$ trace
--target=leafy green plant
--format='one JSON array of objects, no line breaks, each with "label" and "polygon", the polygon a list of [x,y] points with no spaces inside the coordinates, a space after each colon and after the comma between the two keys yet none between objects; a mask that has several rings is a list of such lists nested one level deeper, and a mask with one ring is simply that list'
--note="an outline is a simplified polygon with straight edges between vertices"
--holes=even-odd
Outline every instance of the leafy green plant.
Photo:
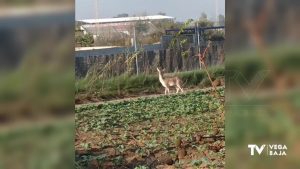
[{"label": "leafy green plant", "polygon": [[[141,98],[134,100],[118,102],[112,102],[99,105],[98,106],[92,105],[75,108],[75,124],[77,132],[88,133],[97,133],[97,137],[100,137],[100,142],[93,139],[87,139],[92,145],[96,145],[102,148],[108,147],[119,154],[118,158],[111,156],[115,166],[123,164],[124,156],[130,154],[134,154],[141,158],[146,158],[154,153],[161,152],[169,154],[175,159],[177,153],[175,140],[180,137],[186,143],[190,144],[196,153],[201,153],[207,150],[208,146],[201,146],[195,141],[194,137],[196,133],[202,132],[209,135],[213,135],[216,124],[223,124],[221,118],[217,118],[224,109],[223,103],[220,103],[219,99],[211,94],[209,90],[205,91],[199,91],[188,92],[184,94],[162,96],[150,98]],[[224,159],[224,153],[220,151],[215,158]],[[196,166],[201,162],[191,160],[187,163]],[[216,90],[224,97],[224,88],[220,88]],[[219,134],[224,135],[224,125],[220,125],[221,130]],[[213,166],[209,160],[206,165]]]},{"label": "leafy green plant", "polygon": [[191,163],[191,165],[195,166],[199,166],[203,163],[202,162],[201,160],[193,160]]},{"label": "leafy green plant", "polygon": [[77,44],[80,44],[80,46],[85,47],[89,47],[93,45],[94,41],[93,36],[90,34],[85,34],[87,35],[77,36],[76,35],[75,40]]}]

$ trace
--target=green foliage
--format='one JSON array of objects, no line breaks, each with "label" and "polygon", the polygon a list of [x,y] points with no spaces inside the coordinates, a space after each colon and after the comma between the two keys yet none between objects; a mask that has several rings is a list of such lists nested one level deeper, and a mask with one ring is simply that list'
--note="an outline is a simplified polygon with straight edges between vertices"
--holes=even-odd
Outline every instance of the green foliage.
[{"label": "green foliage", "polygon": [[[219,118],[220,112],[224,111],[224,107],[218,98],[210,94],[210,91],[196,91],[183,94],[162,96],[150,98],[142,98],[134,100],[111,103],[107,103],[99,105],[92,105],[77,107],[75,109],[75,121],[76,131],[80,133],[97,133],[98,137],[102,138],[100,142],[92,139],[84,140],[94,142],[92,144],[100,147],[114,147],[120,154],[116,157],[111,157],[115,165],[125,165],[124,156],[130,151],[135,150],[135,155],[142,157],[148,157],[155,152],[162,152],[170,154],[174,154],[176,141],[179,137],[193,145],[197,146],[201,146],[203,150],[207,150],[207,146],[199,145],[199,143],[194,141],[194,135],[199,132],[212,133],[216,127],[220,130],[220,135],[224,135],[224,122],[222,118]],[[197,160],[187,162],[197,167],[203,162],[208,166],[214,165],[210,160],[202,159],[201,161]],[[213,154],[214,158],[222,161],[225,151]],[[135,141],[141,143],[138,147],[127,143]],[[224,98],[224,87],[217,90]],[[138,168],[142,168],[146,166],[138,166]],[[79,158],[78,164],[82,160]],[[198,151],[195,147],[197,153]]]},{"label": "green foliage", "polygon": [[[213,41],[218,40],[216,41],[224,40],[225,38],[225,33],[224,31],[214,30],[208,30],[203,32],[205,33],[202,35],[204,38],[204,40],[209,40]],[[214,26],[214,22],[210,21],[205,13],[202,13],[201,17],[194,23],[198,24],[198,27],[210,27]],[[220,15],[219,18],[219,24],[223,26],[224,26],[225,19],[223,15]]]},{"label": "green foliage", "polygon": [[208,20],[200,20],[196,22],[200,25],[197,26],[202,27],[209,27],[213,26],[213,22]]},{"label": "green foliage", "polygon": [[22,119],[28,116],[40,117],[49,115],[49,114],[53,115],[64,110],[68,110],[74,103],[72,99],[74,96],[74,90],[69,87],[74,85],[74,69],[72,61],[65,57],[69,55],[71,51],[69,50],[71,47],[65,44],[71,44],[69,40],[64,39],[56,45],[47,56],[47,61],[45,61],[45,57],[41,57],[48,46],[44,44],[39,44],[40,46],[31,49],[26,53],[24,58],[17,69],[13,71],[9,71],[4,74],[0,74],[0,102],[3,104],[0,108],[0,114],[10,120]]},{"label": "green foliage", "polygon": [[184,23],[180,28],[180,29],[173,38],[171,42],[170,43],[170,47],[172,48],[176,48],[174,49],[178,48],[183,49],[184,44],[188,41],[180,35],[183,33],[184,29],[185,29],[190,25],[193,20],[191,19],[190,19],[185,22]]},{"label": "green foliage", "polygon": [[214,41],[220,41],[225,40],[225,32],[223,31],[215,31],[210,35],[209,36],[209,40]]},{"label": "green foliage", "polygon": [[[67,120],[57,120],[53,122],[45,124],[26,125],[22,124],[22,126],[12,128],[6,131],[5,129],[1,132],[0,137],[0,152],[1,162],[0,166],[4,168],[37,168],[50,169],[55,168],[59,166],[66,169],[73,168],[72,164],[74,163],[74,145],[73,141],[74,123],[72,119]],[[19,162],[12,163],[12,161],[17,161]]]},{"label": "green foliage", "polygon": [[[160,92],[163,88],[160,83],[158,79],[158,75],[150,75],[140,74],[139,76],[135,75],[131,76],[127,75],[123,75],[115,77],[108,79],[95,79],[92,86],[90,82],[94,80],[87,78],[77,80],[75,84],[75,93],[78,97],[79,94],[89,94],[90,97],[93,93],[95,97],[105,99],[115,97],[120,97],[126,95],[136,94],[141,93],[155,93]],[[200,85],[202,81],[209,80],[204,70],[194,70],[196,71],[191,71],[176,73],[182,80],[184,88],[190,87],[194,87]],[[208,69],[211,74],[212,78],[215,78],[224,76],[224,67],[212,67]],[[210,83],[206,83],[205,85],[201,87],[206,87],[210,86]],[[172,76],[175,74],[168,74],[168,76]]]},{"label": "green foliage", "polygon": [[214,25],[214,23],[208,19],[206,13],[202,13],[200,18],[195,22],[199,24],[197,25],[200,27],[210,27]]},{"label": "green foliage", "polygon": [[[228,168],[241,168],[246,165],[250,168],[281,168],[282,165],[286,168],[299,168],[299,163],[298,156],[292,152],[298,151],[297,147],[300,136],[298,119],[299,115],[300,99],[299,81],[300,59],[300,55],[299,44],[283,44],[281,43],[276,46],[269,46],[264,49],[266,53],[261,53],[261,51],[256,51],[251,48],[247,50],[243,49],[239,52],[233,54],[227,53],[226,64],[226,144],[226,157],[232,159],[225,163]],[[260,157],[243,160],[243,163],[240,163],[241,158],[240,154],[244,153],[243,147],[250,143],[261,144],[285,144],[288,148],[287,153],[289,157],[284,160],[281,158],[267,158],[263,163],[259,163]],[[281,72],[286,77],[291,78],[295,80],[295,84],[289,85],[283,90],[278,90],[277,83],[281,83],[280,76]],[[272,67],[266,64],[266,60],[272,63]],[[284,79],[284,83],[289,80]],[[265,72],[264,76],[260,73]],[[274,73],[273,76],[269,73]]]},{"label": "green foliage", "polygon": [[76,36],[75,39],[76,44],[78,44],[82,47],[88,47],[93,46],[94,40],[93,36],[90,34],[85,34],[87,35]]},{"label": "green foliage", "polygon": [[195,166],[199,166],[203,163],[202,162],[201,160],[193,160],[191,163],[191,165]]},{"label": "green foliage", "polygon": [[[113,127],[122,126],[154,118],[159,118],[159,116],[178,116],[184,114],[190,114],[188,115],[197,114],[200,112],[208,112],[216,111],[218,101],[210,96],[206,95],[205,96],[206,92],[197,92],[181,95],[167,96],[155,98],[140,99],[136,101],[127,101],[115,104],[105,104],[98,106],[82,107],[75,110],[76,114],[76,123],[82,123],[90,129],[92,130],[96,128],[99,129],[104,129],[109,127]],[[216,104],[216,106],[209,107],[205,102],[211,102],[211,104]],[[94,117],[92,118],[85,118],[83,117]],[[121,113],[124,116],[120,116]],[[97,126],[93,125],[96,124]]]},{"label": "green foliage", "polygon": [[[233,56],[226,59],[226,78],[226,83],[231,85],[229,86],[234,87],[239,85],[246,86],[251,85],[250,82],[256,78],[260,74],[270,75],[271,70],[267,69],[267,66],[263,59],[256,54],[258,53],[251,51],[247,51],[249,52],[238,53]],[[296,48],[284,47],[275,48],[271,50],[270,49],[271,57],[266,59],[271,59],[274,69],[273,71],[280,72],[284,71],[293,74],[293,72],[299,71],[300,66],[299,65],[300,61],[299,57],[300,53],[300,50]],[[268,85],[269,81],[268,77],[265,78],[262,85]],[[263,77],[265,76],[260,76]]]},{"label": "green foliage", "polygon": [[183,25],[180,23],[175,22],[172,20],[163,20],[159,21],[153,21],[153,23],[155,26],[156,27],[160,30],[163,31],[167,29],[172,29],[179,28]]}]

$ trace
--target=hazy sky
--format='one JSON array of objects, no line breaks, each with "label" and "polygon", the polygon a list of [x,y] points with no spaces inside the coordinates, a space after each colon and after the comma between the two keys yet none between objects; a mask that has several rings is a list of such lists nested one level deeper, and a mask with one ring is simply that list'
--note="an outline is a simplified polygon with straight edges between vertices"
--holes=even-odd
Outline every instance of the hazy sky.
[{"label": "hazy sky", "polygon": [[128,13],[130,16],[134,14],[141,14],[146,13],[149,15],[153,15],[159,12],[163,12],[170,16],[175,17],[177,21],[183,21],[190,18],[194,19],[199,18],[202,12],[206,13],[210,19],[215,19],[216,13],[215,2],[218,1],[218,13],[224,15],[225,11],[225,0],[75,0],[76,4],[76,20],[85,19],[89,19],[96,18],[96,1],[98,1],[98,16],[101,18],[109,18],[117,15],[121,13]]}]

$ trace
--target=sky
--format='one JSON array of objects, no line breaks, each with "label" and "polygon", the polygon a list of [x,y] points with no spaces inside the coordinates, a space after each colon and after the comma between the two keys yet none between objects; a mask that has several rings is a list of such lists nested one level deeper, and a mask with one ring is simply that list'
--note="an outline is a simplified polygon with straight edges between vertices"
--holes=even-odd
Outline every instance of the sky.
[{"label": "sky", "polygon": [[75,16],[76,20],[87,19],[93,19],[97,17],[97,13],[96,11],[97,7],[96,2],[98,1],[98,18],[111,18],[117,15],[122,13],[126,13],[132,16],[133,14],[140,15],[145,13],[148,15],[154,15],[160,12],[166,13],[166,15],[175,17],[177,21],[184,21],[188,19],[196,19],[200,17],[202,12],[206,13],[209,19],[215,20],[216,14],[216,1],[218,1],[218,13],[225,15],[225,0],[79,0],[75,0],[76,10]]}]

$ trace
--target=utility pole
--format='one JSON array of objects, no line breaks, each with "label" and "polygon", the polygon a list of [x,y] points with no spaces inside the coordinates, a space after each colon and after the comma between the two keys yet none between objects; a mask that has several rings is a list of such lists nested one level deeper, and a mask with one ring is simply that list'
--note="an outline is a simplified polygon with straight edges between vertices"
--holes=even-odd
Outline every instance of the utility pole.
[{"label": "utility pole", "polygon": [[[100,19],[99,16],[99,10],[98,12],[99,8],[99,2],[98,1],[100,0],[95,0],[96,2],[96,6],[95,4],[96,12],[95,10],[96,14],[96,19]],[[100,36],[99,35],[99,24],[97,21],[96,26],[96,37]]]},{"label": "utility pole", "polygon": [[[196,28],[197,38],[198,50],[199,54],[201,54],[201,50],[200,39],[199,27],[199,23],[197,21]],[[202,65],[200,63],[199,67],[200,65],[200,69],[202,69]]]},{"label": "utility pole", "polygon": [[139,72],[138,60],[137,51],[137,47],[136,36],[136,32],[135,23],[133,28],[133,32],[134,40],[133,38],[134,44],[134,51],[136,55],[136,59],[135,57],[136,63],[136,73],[138,76]]},{"label": "utility pole", "polygon": [[214,25],[218,26],[219,25],[218,12],[218,8],[219,4],[218,6],[218,0],[215,0],[215,10],[216,20],[216,24]]}]

